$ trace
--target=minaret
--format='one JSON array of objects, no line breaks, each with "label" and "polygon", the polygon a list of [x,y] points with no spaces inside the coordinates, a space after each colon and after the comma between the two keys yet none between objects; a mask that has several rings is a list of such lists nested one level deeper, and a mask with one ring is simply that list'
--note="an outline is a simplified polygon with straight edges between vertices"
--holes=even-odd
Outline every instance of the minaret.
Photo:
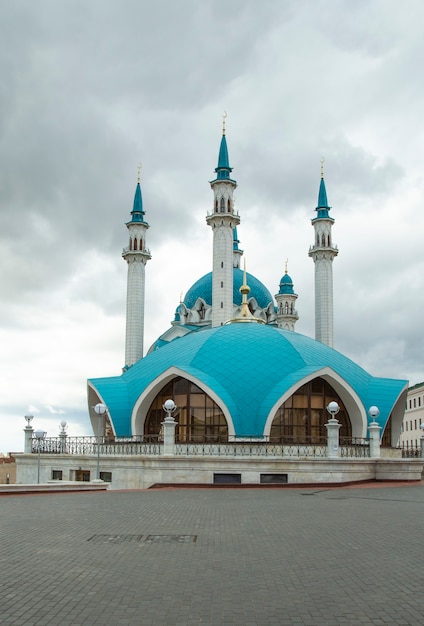
[{"label": "minaret", "polygon": [[234,228],[240,223],[240,219],[234,210],[233,193],[238,184],[229,177],[232,170],[229,165],[228,152],[225,133],[225,122],[226,114],[224,114],[223,123],[223,129],[216,172],[216,179],[210,182],[214,195],[214,204],[213,213],[207,215],[206,221],[213,231],[212,314],[212,327],[221,326],[233,316],[233,264],[234,254],[233,250]]},{"label": "minaret", "polygon": [[323,169],[324,159],[321,159],[321,177],[318,200],[317,215],[312,221],[315,233],[315,244],[310,247],[309,254],[315,264],[315,339],[333,348],[333,282],[332,265],[334,257],[338,255],[338,248],[332,244],[331,230],[334,220],[329,214],[330,207],[327,200]]},{"label": "minaret", "polygon": [[296,322],[299,318],[298,313],[295,307],[298,296],[294,291],[294,287],[292,279],[288,274],[288,270],[287,268],[288,262],[286,259],[285,269],[285,273],[280,282],[279,287],[279,292],[275,296],[277,304],[277,312],[275,318],[278,327],[287,330],[294,331]]},{"label": "minaret", "polygon": [[145,265],[151,257],[150,251],[146,247],[146,232],[150,225],[144,219],[144,215],[140,182],[140,172],[141,166],[139,166],[137,184],[134,199],[133,209],[131,213],[131,220],[126,224],[129,231],[129,246],[123,250],[122,256],[128,264],[127,289],[126,334],[125,368],[131,366],[143,357],[144,314],[145,296]]}]

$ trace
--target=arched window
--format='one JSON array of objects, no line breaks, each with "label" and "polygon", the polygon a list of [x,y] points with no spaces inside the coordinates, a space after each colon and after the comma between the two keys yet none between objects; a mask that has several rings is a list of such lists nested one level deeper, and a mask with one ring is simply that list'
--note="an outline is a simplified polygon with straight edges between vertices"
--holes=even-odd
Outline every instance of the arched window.
[{"label": "arched window", "polygon": [[135,237],[134,242],[134,249],[136,252],[138,248],[137,247],[137,240]]},{"label": "arched window", "polygon": [[220,212],[223,213],[225,212],[225,201],[223,197],[222,197],[220,201]]},{"label": "arched window", "polygon": [[215,212],[218,212],[218,200],[216,200],[215,203]]},{"label": "arched window", "polygon": [[325,246],[325,236],[326,235],[322,234],[322,246]]},{"label": "arched window", "polygon": [[132,248],[132,239],[130,239],[129,244],[129,249],[131,252]]},{"label": "arched window", "polygon": [[204,320],[205,318],[206,308],[204,302],[202,301],[198,310],[199,318],[199,320]]},{"label": "arched window", "polygon": [[219,406],[204,392],[195,384],[181,377],[176,377],[164,386],[153,401],[147,413],[144,429],[145,438],[158,438],[165,415],[162,406],[167,399],[173,399],[179,409],[175,417],[178,423],[176,430],[176,442],[221,442],[228,441],[228,429],[225,417]]},{"label": "arched window", "polygon": [[340,408],[337,418],[341,424],[340,433],[340,438],[351,437],[351,425],[348,414],[341,399],[328,382],[321,378],[317,378],[304,385],[279,407],[272,422],[270,434],[270,441],[286,443],[325,443],[327,439],[327,432],[325,425],[330,417],[326,409],[330,401],[336,401]]},{"label": "arched window", "polygon": [[316,242],[319,247],[319,242],[320,242],[319,238],[319,234],[317,234],[317,241]]},{"label": "arched window", "polygon": [[227,201],[227,212],[230,213],[231,211],[231,203],[229,198]]}]

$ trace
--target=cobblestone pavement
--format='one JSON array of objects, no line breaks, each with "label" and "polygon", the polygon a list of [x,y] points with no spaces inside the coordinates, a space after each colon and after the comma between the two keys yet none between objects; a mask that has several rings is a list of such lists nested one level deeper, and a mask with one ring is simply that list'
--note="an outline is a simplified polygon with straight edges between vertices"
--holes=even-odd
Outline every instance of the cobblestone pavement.
[{"label": "cobblestone pavement", "polygon": [[295,625],[424,625],[424,485],[419,485],[375,489],[319,488],[274,489],[180,489],[121,492],[4,496],[0,498],[1,553],[0,621],[2,625],[85,625],[238,625],[242,626]]}]

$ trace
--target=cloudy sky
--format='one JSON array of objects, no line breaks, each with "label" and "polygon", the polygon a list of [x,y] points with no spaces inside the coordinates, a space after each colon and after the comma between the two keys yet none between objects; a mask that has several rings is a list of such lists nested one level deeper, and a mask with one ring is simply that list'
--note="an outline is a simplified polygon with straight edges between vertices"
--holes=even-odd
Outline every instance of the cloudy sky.
[{"label": "cloudy sky", "polygon": [[233,174],[238,183],[236,201],[241,220],[239,235],[249,269],[276,294],[287,257],[298,298],[298,332],[314,336],[313,262],[307,255],[314,236],[311,221],[317,201],[321,156],[325,157],[325,177],[339,255],[334,262],[335,347],[373,374],[408,379],[412,385],[424,380],[423,286],[424,180],[424,85],[422,79],[424,4],[419,0],[200,0],[18,0],[0,3],[0,299],[0,452],[23,450],[24,414],[34,413],[34,426],[57,436],[61,419],[67,420],[69,434],[91,434],[86,405],[86,378],[119,374],[124,363],[126,268],[122,255],[137,177],[137,164],[142,161],[142,186],[152,260],[147,265],[145,347],[168,327],[181,293],[211,268],[211,235],[204,219],[213,202],[209,185],[217,160],[223,111],[227,111],[227,137]]}]

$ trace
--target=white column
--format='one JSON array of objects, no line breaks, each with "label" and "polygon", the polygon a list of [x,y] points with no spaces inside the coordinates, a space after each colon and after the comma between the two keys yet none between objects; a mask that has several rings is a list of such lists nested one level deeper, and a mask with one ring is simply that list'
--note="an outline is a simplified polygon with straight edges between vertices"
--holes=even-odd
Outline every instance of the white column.
[{"label": "white column", "polygon": [[380,458],[380,432],[381,428],[377,422],[374,421],[369,424],[370,444],[370,458]]},{"label": "white column", "polygon": [[163,456],[175,456],[175,430],[177,423],[172,416],[168,415],[161,424],[163,427],[164,442],[163,449]]},{"label": "white column", "polygon": [[32,442],[34,429],[28,424],[25,428],[24,430],[25,436],[24,449],[24,453],[32,453]]},{"label": "white column", "polygon": [[339,432],[341,425],[336,418],[331,418],[325,425],[327,432],[327,444],[328,458],[339,458]]}]

